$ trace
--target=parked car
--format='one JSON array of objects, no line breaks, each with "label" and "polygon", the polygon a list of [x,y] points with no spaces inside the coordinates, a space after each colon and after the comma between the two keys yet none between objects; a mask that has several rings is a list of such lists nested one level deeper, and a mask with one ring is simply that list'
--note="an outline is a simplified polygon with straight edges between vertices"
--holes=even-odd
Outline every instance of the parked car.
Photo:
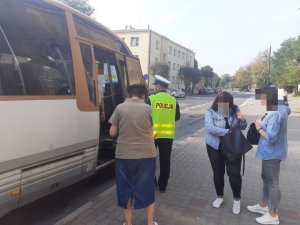
[{"label": "parked car", "polygon": [[206,89],[205,87],[200,87],[198,93],[198,94],[202,95],[206,95],[207,94]]},{"label": "parked car", "polygon": [[168,93],[176,98],[184,98],[185,96],[185,92],[184,92],[180,89],[170,89],[169,88]]},{"label": "parked car", "polygon": [[178,91],[177,89],[178,95],[180,98],[184,98],[185,97],[185,93],[182,89],[178,89]]}]

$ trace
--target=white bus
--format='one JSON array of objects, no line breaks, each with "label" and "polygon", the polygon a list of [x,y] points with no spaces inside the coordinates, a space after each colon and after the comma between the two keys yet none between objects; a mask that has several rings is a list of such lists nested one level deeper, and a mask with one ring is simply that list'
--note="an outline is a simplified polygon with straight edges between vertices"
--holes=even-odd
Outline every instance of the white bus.
[{"label": "white bus", "polygon": [[[127,97],[127,85],[138,83],[144,83],[139,60],[134,57],[122,40],[110,30],[88,17],[79,12],[52,0],[0,0],[0,179],[0,217],[10,211],[94,174],[96,170],[109,164],[114,160],[114,142],[108,135],[109,124],[108,120],[115,107]],[[101,122],[99,111],[104,108],[105,120]]]}]

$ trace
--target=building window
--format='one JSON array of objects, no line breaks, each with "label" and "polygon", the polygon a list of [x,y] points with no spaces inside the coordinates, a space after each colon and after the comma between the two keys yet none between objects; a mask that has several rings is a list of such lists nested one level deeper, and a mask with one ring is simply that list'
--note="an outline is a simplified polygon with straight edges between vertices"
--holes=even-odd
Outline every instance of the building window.
[{"label": "building window", "polygon": [[183,51],[182,56],[182,58],[185,59],[185,53]]},{"label": "building window", "polygon": [[178,51],[178,58],[181,58],[181,51]]},{"label": "building window", "polygon": [[131,37],[131,46],[139,46],[139,38],[137,37]]},{"label": "building window", "polygon": [[172,47],[169,46],[169,54],[172,54]]},{"label": "building window", "polygon": [[176,70],[176,63],[173,63],[173,70]]},{"label": "building window", "polygon": [[156,49],[161,49],[159,47],[160,43],[159,40],[156,40]]},{"label": "building window", "polygon": [[178,50],[174,49],[174,54],[175,58],[177,55],[177,51]]},{"label": "building window", "polygon": [[180,68],[180,65],[178,63],[177,65],[177,70],[181,69]]},{"label": "building window", "polygon": [[168,61],[168,65],[171,70],[171,63],[172,62]]},{"label": "building window", "polygon": [[158,57],[155,57],[155,62],[158,62]]},{"label": "building window", "polygon": [[163,62],[166,62],[166,53],[163,53]]}]

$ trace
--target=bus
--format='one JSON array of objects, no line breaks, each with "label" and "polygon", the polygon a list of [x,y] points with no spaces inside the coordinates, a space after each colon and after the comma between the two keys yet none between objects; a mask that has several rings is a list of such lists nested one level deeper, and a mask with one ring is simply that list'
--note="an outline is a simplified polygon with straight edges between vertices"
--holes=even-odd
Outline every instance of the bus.
[{"label": "bus", "polygon": [[113,32],[89,17],[67,6],[52,0],[0,0],[0,162],[0,216],[22,206],[92,175],[98,170],[112,163],[114,159],[115,141],[109,137],[109,125],[108,120],[117,105],[125,100],[127,96],[127,87],[132,84],[145,83],[143,78],[139,59],[132,54],[124,42]]}]

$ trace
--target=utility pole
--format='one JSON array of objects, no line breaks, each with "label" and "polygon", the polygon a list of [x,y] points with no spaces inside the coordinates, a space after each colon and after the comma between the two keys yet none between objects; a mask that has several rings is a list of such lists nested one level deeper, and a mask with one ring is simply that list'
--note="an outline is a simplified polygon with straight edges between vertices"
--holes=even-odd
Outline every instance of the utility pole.
[{"label": "utility pole", "polygon": [[269,81],[271,74],[271,45],[269,50],[268,65],[268,71],[267,82],[267,86],[269,86]]}]

